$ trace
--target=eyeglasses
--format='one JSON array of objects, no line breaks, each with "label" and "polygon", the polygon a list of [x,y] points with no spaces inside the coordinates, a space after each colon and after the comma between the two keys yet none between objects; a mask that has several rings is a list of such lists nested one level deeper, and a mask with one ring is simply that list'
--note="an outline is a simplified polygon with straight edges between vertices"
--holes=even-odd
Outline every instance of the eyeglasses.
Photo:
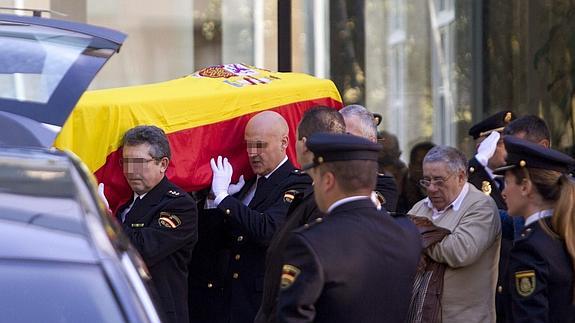
[{"label": "eyeglasses", "polygon": [[146,164],[152,161],[157,161],[161,159],[162,158],[152,158],[148,159],[144,158],[119,158],[119,162],[120,166],[125,167],[129,165],[141,165]]},{"label": "eyeglasses", "polygon": [[255,151],[256,153],[260,153],[262,151],[267,148],[268,144],[267,142],[261,141],[246,141],[247,149],[248,152],[256,150]]},{"label": "eyeglasses", "polygon": [[437,187],[443,187],[448,180],[454,175],[452,174],[444,178],[442,177],[438,177],[430,179],[431,178],[426,178],[419,180],[419,184],[425,188],[429,188],[432,184],[436,186]]}]

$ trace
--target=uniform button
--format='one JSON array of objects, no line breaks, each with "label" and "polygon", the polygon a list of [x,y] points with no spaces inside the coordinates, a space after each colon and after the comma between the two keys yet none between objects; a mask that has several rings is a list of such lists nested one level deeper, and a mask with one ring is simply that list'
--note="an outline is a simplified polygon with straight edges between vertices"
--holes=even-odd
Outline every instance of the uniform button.
[{"label": "uniform button", "polygon": [[243,236],[238,236],[237,239],[238,243],[239,242],[243,241]]},{"label": "uniform button", "polygon": [[502,293],[503,291],[503,289],[501,285],[497,287],[497,291],[498,293]]},{"label": "uniform button", "polygon": [[225,212],[228,216],[231,212],[230,209],[226,209]]},{"label": "uniform button", "polygon": [[318,223],[322,222],[323,220],[323,218],[319,217],[321,218],[317,218],[315,221]]},{"label": "uniform button", "polygon": [[525,233],[524,235],[522,232],[521,237],[525,237]]},{"label": "uniform button", "polygon": [[238,273],[233,273],[233,276],[231,276],[235,279],[238,279],[239,275]]},{"label": "uniform button", "polygon": [[207,287],[208,285],[208,288],[212,288],[213,286],[213,284],[212,283],[208,283]]},{"label": "uniform button", "polygon": [[240,258],[240,254],[236,254],[234,258],[236,259],[234,260],[239,260]]}]

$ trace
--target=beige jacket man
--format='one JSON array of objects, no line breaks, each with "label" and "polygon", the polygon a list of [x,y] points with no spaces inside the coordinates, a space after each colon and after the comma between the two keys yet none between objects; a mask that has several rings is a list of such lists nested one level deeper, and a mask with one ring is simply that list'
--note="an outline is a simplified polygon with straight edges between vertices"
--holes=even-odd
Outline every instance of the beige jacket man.
[{"label": "beige jacket man", "polygon": [[[448,266],[444,275],[444,287],[441,301],[442,305],[442,322],[495,322],[495,292],[498,270],[499,251],[501,239],[501,226],[496,205],[492,198],[484,194],[473,186],[466,183],[465,171],[452,173],[446,176],[428,175],[426,180],[426,162],[424,158],[424,179],[421,184],[427,187],[429,197],[419,202],[410,210],[409,214],[426,217],[437,226],[444,227],[452,232],[443,239],[425,252],[433,259]],[[449,186],[449,176],[453,177],[462,176],[451,181],[455,183],[461,180],[461,186],[455,186],[455,198],[442,205],[438,201],[434,191],[435,186]],[[433,159],[427,166],[428,173],[433,173],[433,168],[443,164]]]}]

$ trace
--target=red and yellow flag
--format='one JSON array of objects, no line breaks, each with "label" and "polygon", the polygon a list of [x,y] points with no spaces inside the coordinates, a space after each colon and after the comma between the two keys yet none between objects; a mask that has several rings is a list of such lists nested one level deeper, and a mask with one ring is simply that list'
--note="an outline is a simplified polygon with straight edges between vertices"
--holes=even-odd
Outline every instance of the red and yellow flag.
[{"label": "red and yellow flag", "polygon": [[126,131],[138,125],[154,125],[164,129],[170,142],[172,155],[167,175],[170,180],[189,192],[209,187],[211,180],[210,158],[220,155],[228,157],[234,168],[234,183],[241,174],[253,175],[249,166],[243,134],[246,123],[254,114],[266,110],[276,111],[286,119],[290,128],[288,156],[295,164],[295,129],[303,113],[309,108],[320,105],[341,109],[341,98],[333,82],[304,74],[271,72],[240,64],[230,64],[210,67],[183,78],[155,84],[93,91],[86,92],[64,125],[55,143],[56,148],[71,151],[80,157],[100,182],[105,184],[107,197],[113,211],[132,196],[119,164],[121,138]]}]

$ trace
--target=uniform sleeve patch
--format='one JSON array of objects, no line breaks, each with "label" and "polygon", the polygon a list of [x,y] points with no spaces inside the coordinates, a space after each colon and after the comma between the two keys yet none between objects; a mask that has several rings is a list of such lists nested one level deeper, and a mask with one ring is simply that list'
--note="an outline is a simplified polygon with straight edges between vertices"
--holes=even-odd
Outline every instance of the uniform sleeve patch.
[{"label": "uniform sleeve patch", "polygon": [[292,265],[286,264],[284,266],[283,264],[281,279],[280,288],[283,289],[289,288],[295,281],[300,273],[300,269]]},{"label": "uniform sleeve patch", "polygon": [[166,194],[169,196],[173,197],[177,197],[181,195],[181,193],[175,190],[169,190]]},{"label": "uniform sleeve patch", "polygon": [[167,212],[160,212],[160,216],[158,220],[159,225],[167,228],[174,229],[181,225],[181,221],[179,217],[173,214],[171,214]]},{"label": "uniform sleeve patch", "polygon": [[489,195],[491,194],[492,190],[491,184],[487,181],[482,181],[482,187],[481,189],[484,194]]},{"label": "uniform sleeve patch", "polygon": [[515,281],[516,289],[519,295],[524,297],[528,297],[534,292],[536,284],[536,278],[534,270],[525,271],[515,272]]},{"label": "uniform sleeve patch", "polygon": [[296,194],[299,192],[296,190],[289,190],[284,193],[283,200],[286,203],[290,203],[294,201]]}]

